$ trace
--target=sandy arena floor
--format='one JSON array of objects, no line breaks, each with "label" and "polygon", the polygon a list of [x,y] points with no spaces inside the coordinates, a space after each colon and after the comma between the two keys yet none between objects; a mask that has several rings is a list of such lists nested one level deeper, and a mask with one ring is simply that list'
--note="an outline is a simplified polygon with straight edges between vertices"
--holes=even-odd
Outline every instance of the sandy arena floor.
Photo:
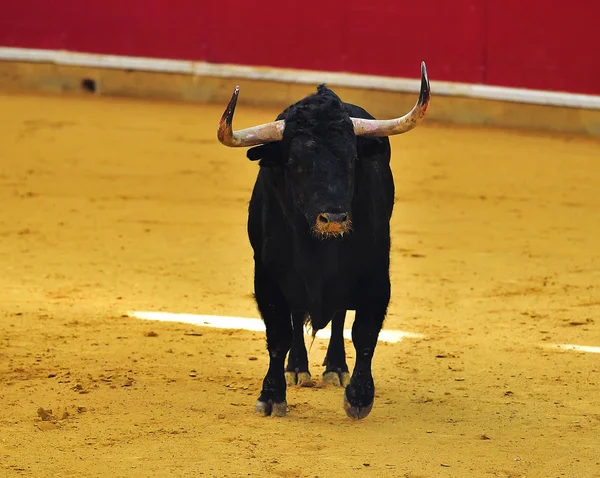
[{"label": "sandy arena floor", "polygon": [[[222,107],[92,98],[0,95],[0,476],[66,477],[73,476],[126,477],[208,476],[223,477],[600,477],[600,354],[554,349],[552,344],[575,344],[600,347],[600,143],[591,139],[428,125],[392,140],[397,196],[393,225],[392,279],[393,296],[386,328],[421,333],[425,337],[378,345],[373,366],[377,391],[374,410],[365,421],[351,422],[342,409],[342,389],[319,387],[325,342],[317,341],[309,356],[317,387],[288,390],[290,413],[285,419],[261,418],[252,413],[267,363],[263,334],[127,318],[128,311],[160,311],[256,317],[252,293],[252,255],[246,235],[246,209],[257,166],[245,159],[245,151],[223,148],[214,137]],[[239,107],[237,127],[271,120],[277,112]]]}]

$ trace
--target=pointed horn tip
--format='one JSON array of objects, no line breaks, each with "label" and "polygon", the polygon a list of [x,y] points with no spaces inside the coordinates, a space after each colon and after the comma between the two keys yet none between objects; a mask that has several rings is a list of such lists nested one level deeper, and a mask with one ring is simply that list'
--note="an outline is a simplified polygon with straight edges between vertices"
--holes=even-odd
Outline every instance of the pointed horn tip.
[{"label": "pointed horn tip", "polygon": [[236,86],[234,90],[228,105],[228,110],[231,106],[235,107],[239,94],[240,87],[238,86]]},{"label": "pointed horn tip", "polygon": [[239,95],[240,88],[238,84],[235,88],[231,98],[230,103],[234,102],[234,101],[236,102]]},{"label": "pointed horn tip", "polygon": [[421,64],[421,76],[422,82],[429,84],[428,72],[427,71],[426,65],[424,61],[422,61]]},{"label": "pointed horn tip", "polygon": [[423,60],[421,63],[421,84],[419,100],[419,104],[423,105],[429,102],[430,96],[430,85],[426,65]]},{"label": "pointed horn tip", "polygon": [[236,85],[235,89],[229,102],[220,120],[220,125],[225,124],[223,123],[231,124],[239,93],[239,85]]}]

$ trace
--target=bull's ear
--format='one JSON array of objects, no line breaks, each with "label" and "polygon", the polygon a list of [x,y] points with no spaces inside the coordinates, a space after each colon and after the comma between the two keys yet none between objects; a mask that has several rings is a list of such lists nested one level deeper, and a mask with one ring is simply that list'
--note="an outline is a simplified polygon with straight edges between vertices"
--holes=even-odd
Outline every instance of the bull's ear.
[{"label": "bull's ear", "polygon": [[278,142],[252,147],[247,152],[247,158],[253,161],[260,160],[259,165],[265,167],[274,167],[282,164],[280,153],[280,147]]},{"label": "bull's ear", "polygon": [[389,162],[390,149],[388,137],[357,137],[357,149],[359,157],[372,160],[379,160],[386,157]]},{"label": "bull's ear", "polygon": [[253,161],[259,160],[263,158],[264,150],[264,145],[254,147],[250,148],[247,152],[247,158]]}]

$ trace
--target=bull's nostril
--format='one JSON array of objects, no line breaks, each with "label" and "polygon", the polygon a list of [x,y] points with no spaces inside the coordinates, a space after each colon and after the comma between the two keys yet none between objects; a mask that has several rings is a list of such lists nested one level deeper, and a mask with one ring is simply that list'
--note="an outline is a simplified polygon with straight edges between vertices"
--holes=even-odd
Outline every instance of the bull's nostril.
[{"label": "bull's nostril", "polygon": [[317,226],[329,228],[330,227],[339,227],[346,228],[350,221],[349,213],[330,213],[326,212],[324,213],[319,213],[317,217]]}]

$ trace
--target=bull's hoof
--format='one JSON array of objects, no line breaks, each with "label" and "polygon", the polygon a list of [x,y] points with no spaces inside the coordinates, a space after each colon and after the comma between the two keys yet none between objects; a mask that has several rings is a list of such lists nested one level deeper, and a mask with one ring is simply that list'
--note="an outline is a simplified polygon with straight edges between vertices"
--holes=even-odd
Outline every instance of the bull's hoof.
[{"label": "bull's hoof", "polygon": [[255,413],[259,415],[266,416],[271,416],[281,417],[286,416],[288,409],[286,401],[280,402],[274,402],[270,400],[266,402],[258,400],[255,406]]},{"label": "bull's hoof", "polygon": [[323,383],[328,385],[345,387],[349,384],[350,380],[350,376],[349,372],[326,371],[323,375]]},{"label": "bull's hoof", "polygon": [[287,402],[283,401],[285,402],[273,403],[272,408],[272,415],[278,417],[283,417],[287,415],[288,409]]},{"label": "bull's hoof", "polygon": [[344,393],[344,408],[346,413],[350,418],[355,419],[362,419],[368,416],[372,409],[374,401],[367,405],[355,405],[351,404],[348,398],[346,393]]},{"label": "bull's hoof", "polygon": [[290,387],[295,386],[297,383],[297,373],[293,371],[286,371],[285,374],[285,378],[287,386]]},{"label": "bull's hoof", "polygon": [[292,386],[299,385],[302,387],[313,387],[315,384],[312,379],[310,373],[306,372],[300,372],[298,373],[294,371],[285,371],[285,377],[287,386]]}]

